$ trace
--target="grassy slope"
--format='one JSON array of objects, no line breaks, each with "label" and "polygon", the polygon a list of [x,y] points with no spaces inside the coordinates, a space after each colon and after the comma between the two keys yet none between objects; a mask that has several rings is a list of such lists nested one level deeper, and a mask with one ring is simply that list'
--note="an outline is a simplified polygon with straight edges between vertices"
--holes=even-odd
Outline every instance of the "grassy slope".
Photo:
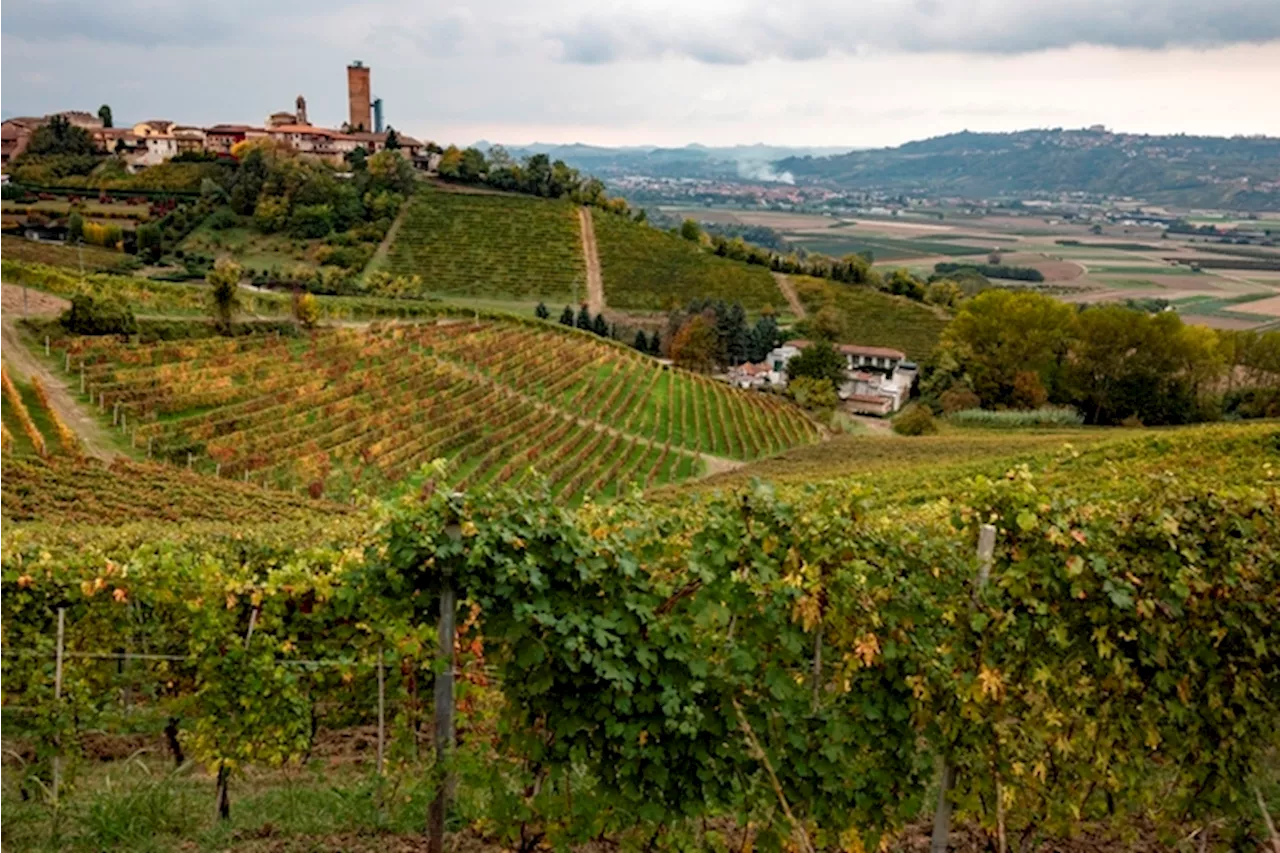
[{"label": "grassy slope", "polygon": [[16,236],[4,235],[0,240],[0,255],[7,260],[26,261],[79,270],[82,258],[86,271],[111,271],[117,269],[119,265],[132,259],[130,255],[94,246],[84,246],[80,250],[60,243],[46,243],[31,241]]},{"label": "grassy slope", "polygon": [[663,310],[684,305],[698,297],[740,302],[749,310],[756,310],[765,305],[782,306],[785,302],[768,270],[762,267],[727,260],[708,253],[674,235],[612,215],[601,213],[593,217],[601,263],[606,302],[616,309]]},{"label": "grassy slope", "polygon": [[420,275],[426,292],[484,298],[526,300],[542,298],[555,302],[578,301],[585,297],[585,264],[576,209],[567,202],[511,195],[459,193],[424,188],[411,199],[400,228],[388,252],[384,268],[395,275]]},{"label": "grassy slope", "polygon": [[866,345],[896,347],[906,352],[909,357],[918,360],[926,358],[936,344],[948,320],[930,307],[864,287],[853,287],[823,280],[796,276],[795,280],[797,293],[811,315],[827,305],[833,306],[840,315],[842,328],[840,338],[842,342]]}]

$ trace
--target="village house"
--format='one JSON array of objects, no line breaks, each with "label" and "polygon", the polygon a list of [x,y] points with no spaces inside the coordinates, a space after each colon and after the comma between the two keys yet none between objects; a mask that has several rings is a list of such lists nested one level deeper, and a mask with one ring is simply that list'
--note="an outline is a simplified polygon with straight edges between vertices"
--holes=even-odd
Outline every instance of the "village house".
[{"label": "village house", "polygon": [[[908,400],[918,374],[917,366],[906,359],[905,353],[891,348],[844,344],[838,344],[835,349],[845,358],[846,364],[844,379],[837,389],[837,395],[853,413],[887,416],[899,410]],[[787,381],[786,364],[811,343],[807,340],[798,339],[786,342],[769,353],[764,363],[756,366],[752,373],[772,385],[785,386]]]},{"label": "village house", "polygon": [[272,140],[287,146],[300,154],[331,162],[335,164],[341,164],[346,155],[354,151],[360,144],[354,135],[335,130],[308,125],[292,124],[266,128],[266,133]]},{"label": "village house", "polygon": [[205,150],[215,154],[230,155],[233,146],[246,140],[267,137],[266,129],[243,125],[219,124],[205,129]]},{"label": "village house", "polygon": [[202,128],[193,126],[175,126],[172,131],[179,154],[201,152],[205,151],[206,135]]},{"label": "village house", "polygon": [[[371,155],[386,149],[387,132],[370,132],[358,131],[350,134],[365,151]],[[396,136],[402,153],[411,160],[416,159],[423,148],[423,143],[416,139],[397,132]]]},{"label": "village house", "polygon": [[13,159],[24,153],[30,141],[31,136],[35,129],[44,123],[44,119],[33,117],[17,117],[4,120],[0,132],[0,164],[7,166]]}]

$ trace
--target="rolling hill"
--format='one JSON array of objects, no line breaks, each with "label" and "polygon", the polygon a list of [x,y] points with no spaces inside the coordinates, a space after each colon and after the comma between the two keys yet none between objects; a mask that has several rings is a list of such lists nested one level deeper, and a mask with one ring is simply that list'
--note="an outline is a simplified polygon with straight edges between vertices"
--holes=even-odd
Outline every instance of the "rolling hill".
[{"label": "rolling hill", "polygon": [[791,157],[775,162],[775,169],[792,173],[798,182],[817,182],[841,188],[983,197],[1042,193],[1081,192],[1102,195],[1127,195],[1154,202],[1254,210],[1280,210],[1280,138],[1153,136],[1104,131],[1055,129],[997,133],[961,132],[883,149],[855,151],[832,157]]}]

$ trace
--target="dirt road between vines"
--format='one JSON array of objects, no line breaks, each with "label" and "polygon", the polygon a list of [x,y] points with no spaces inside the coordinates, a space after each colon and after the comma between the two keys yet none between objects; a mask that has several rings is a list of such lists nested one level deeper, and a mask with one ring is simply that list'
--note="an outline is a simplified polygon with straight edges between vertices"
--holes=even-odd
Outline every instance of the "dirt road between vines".
[{"label": "dirt road between vines", "polygon": [[602,313],[606,304],[601,269],[593,223],[592,214],[589,207],[583,205],[579,210],[582,239],[587,275],[587,304],[589,312],[593,314]]}]

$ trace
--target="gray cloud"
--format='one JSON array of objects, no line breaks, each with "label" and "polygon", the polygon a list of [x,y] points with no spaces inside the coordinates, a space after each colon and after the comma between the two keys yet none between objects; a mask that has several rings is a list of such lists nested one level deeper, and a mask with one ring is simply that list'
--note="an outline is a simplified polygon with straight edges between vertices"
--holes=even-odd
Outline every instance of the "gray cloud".
[{"label": "gray cloud", "polygon": [[868,51],[934,53],[1016,54],[1082,44],[1155,49],[1176,46],[1204,47],[1280,39],[1280,0],[1075,0],[1071,3],[1039,0],[799,0],[784,7],[771,0],[727,0],[703,3],[669,0],[623,0],[606,8],[586,0],[547,0],[533,8],[520,0],[490,0],[482,5],[448,4],[440,0],[309,0],[224,0],[218,3],[187,0],[8,0],[3,7],[4,36],[30,42],[82,39],[94,42],[151,46],[189,46],[278,42],[302,33],[351,48],[408,44],[437,53],[486,53],[509,56],[546,54],[575,65],[675,57],[713,65],[740,65],[767,59],[800,60]]}]

